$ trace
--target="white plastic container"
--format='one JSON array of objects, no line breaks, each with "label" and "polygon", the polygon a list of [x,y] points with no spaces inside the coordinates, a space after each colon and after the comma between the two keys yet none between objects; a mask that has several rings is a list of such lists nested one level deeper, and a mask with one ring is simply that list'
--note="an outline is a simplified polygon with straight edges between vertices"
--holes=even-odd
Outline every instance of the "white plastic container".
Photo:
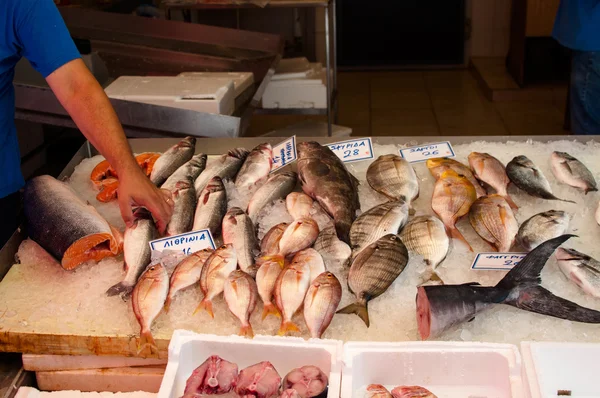
[{"label": "white plastic container", "polygon": [[342,387],[341,398],[363,398],[366,387],[370,384],[382,384],[390,390],[397,386],[405,385],[425,387],[439,398],[521,398],[525,396],[522,379],[521,360],[517,347],[512,345],[500,344],[445,342],[413,342],[399,343],[349,342],[344,345],[344,367],[342,375]]},{"label": "white plastic container", "polygon": [[252,72],[183,72],[178,75],[179,77],[192,78],[198,79],[196,78],[210,79],[224,83],[231,81],[234,83],[235,97],[240,95],[249,87],[254,83],[253,74]]},{"label": "white plastic container", "polygon": [[[298,137],[328,137],[328,127],[327,123],[310,120],[306,120],[277,130],[272,131],[262,135],[266,137],[290,137],[295,135]],[[349,127],[332,124],[332,137],[338,137],[341,139],[345,139],[350,137],[353,130]]]},{"label": "white plastic container", "polygon": [[191,110],[202,112],[229,115],[233,114],[235,103],[235,96],[234,83],[230,80],[225,82],[208,78],[194,78],[159,76],[121,76],[105,89],[106,94],[111,98]]},{"label": "white plastic container", "polygon": [[571,391],[571,397],[584,398],[600,397],[600,383],[598,378],[600,374],[600,344],[588,343],[522,342],[521,347],[526,382],[531,398],[545,398],[558,397],[558,390]]},{"label": "white plastic container", "polygon": [[257,336],[253,339],[249,339],[238,336],[220,336],[200,334],[182,330],[175,330],[169,346],[169,360],[159,392],[158,398],[180,398],[183,394],[187,379],[197,367],[205,361],[210,355],[217,355],[238,365],[239,370],[262,361],[270,361],[283,379],[292,369],[306,365],[316,365],[329,377],[329,386],[327,398],[338,398],[340,393],[340,383],[342,364],[342,342],[335,340],[305,339],[290,337]]}]

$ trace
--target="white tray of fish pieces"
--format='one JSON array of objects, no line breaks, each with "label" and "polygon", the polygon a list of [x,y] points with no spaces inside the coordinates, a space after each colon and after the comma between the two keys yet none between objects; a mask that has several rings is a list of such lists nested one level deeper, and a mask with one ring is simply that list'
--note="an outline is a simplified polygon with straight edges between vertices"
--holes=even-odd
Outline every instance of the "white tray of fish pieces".
[{"label": "white tray of fish pieces", "polygon": [[159,398],[200,397],[215,396],[269,398],[283,397],[288,398],[339,398],[340,392],[342,361],[342,341],[313,339],[307,341],[301,338],[287,337],[255,336],[252,340],[237,336],[220,336],[195,333],[176,329],[170,342],[168,363],[158,396]]},{"label": "white tray of fish pieces", "polygon": [[446,342],[418,342],[396,343],[368,342],[351,342],[344,345],[341,398],[407,398],[411,397],[442,398],[517,398],[526,397],[523,389],[521,359],[517,347],[513,345],[503,344]]}]

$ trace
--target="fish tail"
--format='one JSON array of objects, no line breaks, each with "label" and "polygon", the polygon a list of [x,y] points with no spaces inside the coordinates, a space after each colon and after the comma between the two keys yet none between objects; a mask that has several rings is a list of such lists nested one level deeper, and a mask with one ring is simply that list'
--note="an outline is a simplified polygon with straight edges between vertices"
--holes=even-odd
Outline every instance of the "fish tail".
[{"label": "fish tail", "polygon": [[518,209],[518,206],[508,194],[504,196],[504,198],[508,204],[512,209]]},{"label": "fish tail", "polygon": [[121,294],[124,298],[129,296],[133,290],[134,286],[130,286],[126,284],[123,282],[119,282],[111,287],[106,291],[106,295],[110,297],[113,296]]},{"label": "fish tail", "polygon": [[273,315],[278,318],[282,317],[277,307],[272,303],[265,303],[263,307],[262,320],[265,320],[269,315]]},{"label": "fish tail", "polygon": [[447,228],[450,236],[451,238],[456,239],[464,243],[471,252],[473,251],[472,247],[466,239],[458,229],[456,226],[452,226]]},{"label": "fish tail", "polygon": [[146,347],[150,347],[151,350],[158,351],[155,341],[150,330],[148,329],[146,330],[142,329],[139,340],[137,350],[137,354],[140,354]]},{"label": "fish tail", "polygon": [[555,200],[561,201],[563,202],[576,204],[576,202],[571,200],[564,199],[558,198],[555,197]]},{"label": "fish tail", "polygon": [[422,276],[420,285],[423,285],[429,282],[432,282],[438,285],[443,285],[445,284],[443,280],[436,271],[431,268],[428,267],[427,271]]},{"label": "fish tail", "polygon": [[239,335],[245,337],[249,338],[253,338],[254,336],[254,334],[252,326],[249,324],[247,325],[243,325],[240,330]]},{"label": "fish tail", "polygon": [[290,321],[282,321],[282,323],[278,332],[278,335],[283,336],[290,332],[300,332],[299,328],[298,327],[294,322]]},{"label": "fish tail", "polygon": [[199,311],[203,310],[207,311],[210,316],[214,319],[214,314],[213,309],[212,302],[209,298],[204,298],[200,303],[196,309],[193,314],[194,315]]},{"label": "fish tail", "polygon": [[589,187],[585,189],[585,195],[586,195],[590,192],[597,192],[598,190],[598,188],[594,187]]},{"label": "fish tail", "polygon": [[337,313],[344,314],[355,314],[361,318],[368,328],[370,325],[369,317],[368,315],[368,311],[366,303],[357,302],[349,305],[337,311]]}]

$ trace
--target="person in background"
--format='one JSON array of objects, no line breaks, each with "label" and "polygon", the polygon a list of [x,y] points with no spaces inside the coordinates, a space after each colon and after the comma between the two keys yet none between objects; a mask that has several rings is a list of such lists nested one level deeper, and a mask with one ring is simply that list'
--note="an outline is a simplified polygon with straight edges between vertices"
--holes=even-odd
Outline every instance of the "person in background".
[{"label": "person in background", "polygon": [[25,56],[35,69],[42,74],[60,102],[85,136],[109,162],[119,175],[118,200],[122,217],[128,226],[132,221],[132,205],[147,207],[155,218],[159,229],[163,231],[171,217],[173,202],[169,194],[160,190],[151,183],[137,164],[128,145],[123,129],[104,91],[82,61],[73,41],[53,0],[1,0],[0,5],[0,249],[19,225],[18,210],[20,206],[20,190],[25,183],[20,170],[20,154],[14,122],[15,104],[13,81],[15,64]]},{"label": "person in background", "polygon": [[571,131],[574,134],[600,134],[600,0],[561,0],[553,31],[553,37],[562,45],[572,50],[571,82],[570,91]]}]

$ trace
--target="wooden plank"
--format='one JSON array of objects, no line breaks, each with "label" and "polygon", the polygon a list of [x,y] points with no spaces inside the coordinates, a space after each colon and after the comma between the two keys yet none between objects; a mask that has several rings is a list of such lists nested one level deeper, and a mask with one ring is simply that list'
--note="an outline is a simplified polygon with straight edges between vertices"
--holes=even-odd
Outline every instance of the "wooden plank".
[{"label": "wooden plank", "polygon": [[554,23],[560,1],[561,0],[527,0],[527,10],[526,33],[526,37],[547,37],[551,36]]},{"label": "wooden plank", "polygon": [[164,373],[164,367],[149,367],[135,368],[132,367],[128,368],[104,369],[37,372],[36,376],[39,389],[49,391],[72,390],[87,392],[97,391],[116,392],[130,392],[141,391],[157,393],[160,387]]},{"label": "wooden plank", "polygon": [[24,354],[22,356],[23,368],[28,371],[62,371],[71,370],[94,369],[133,367],[149,366],[166,365],[167,360],[163,359],[157,359],[131,358],[114,356],[68,355],[48,355]]}]

